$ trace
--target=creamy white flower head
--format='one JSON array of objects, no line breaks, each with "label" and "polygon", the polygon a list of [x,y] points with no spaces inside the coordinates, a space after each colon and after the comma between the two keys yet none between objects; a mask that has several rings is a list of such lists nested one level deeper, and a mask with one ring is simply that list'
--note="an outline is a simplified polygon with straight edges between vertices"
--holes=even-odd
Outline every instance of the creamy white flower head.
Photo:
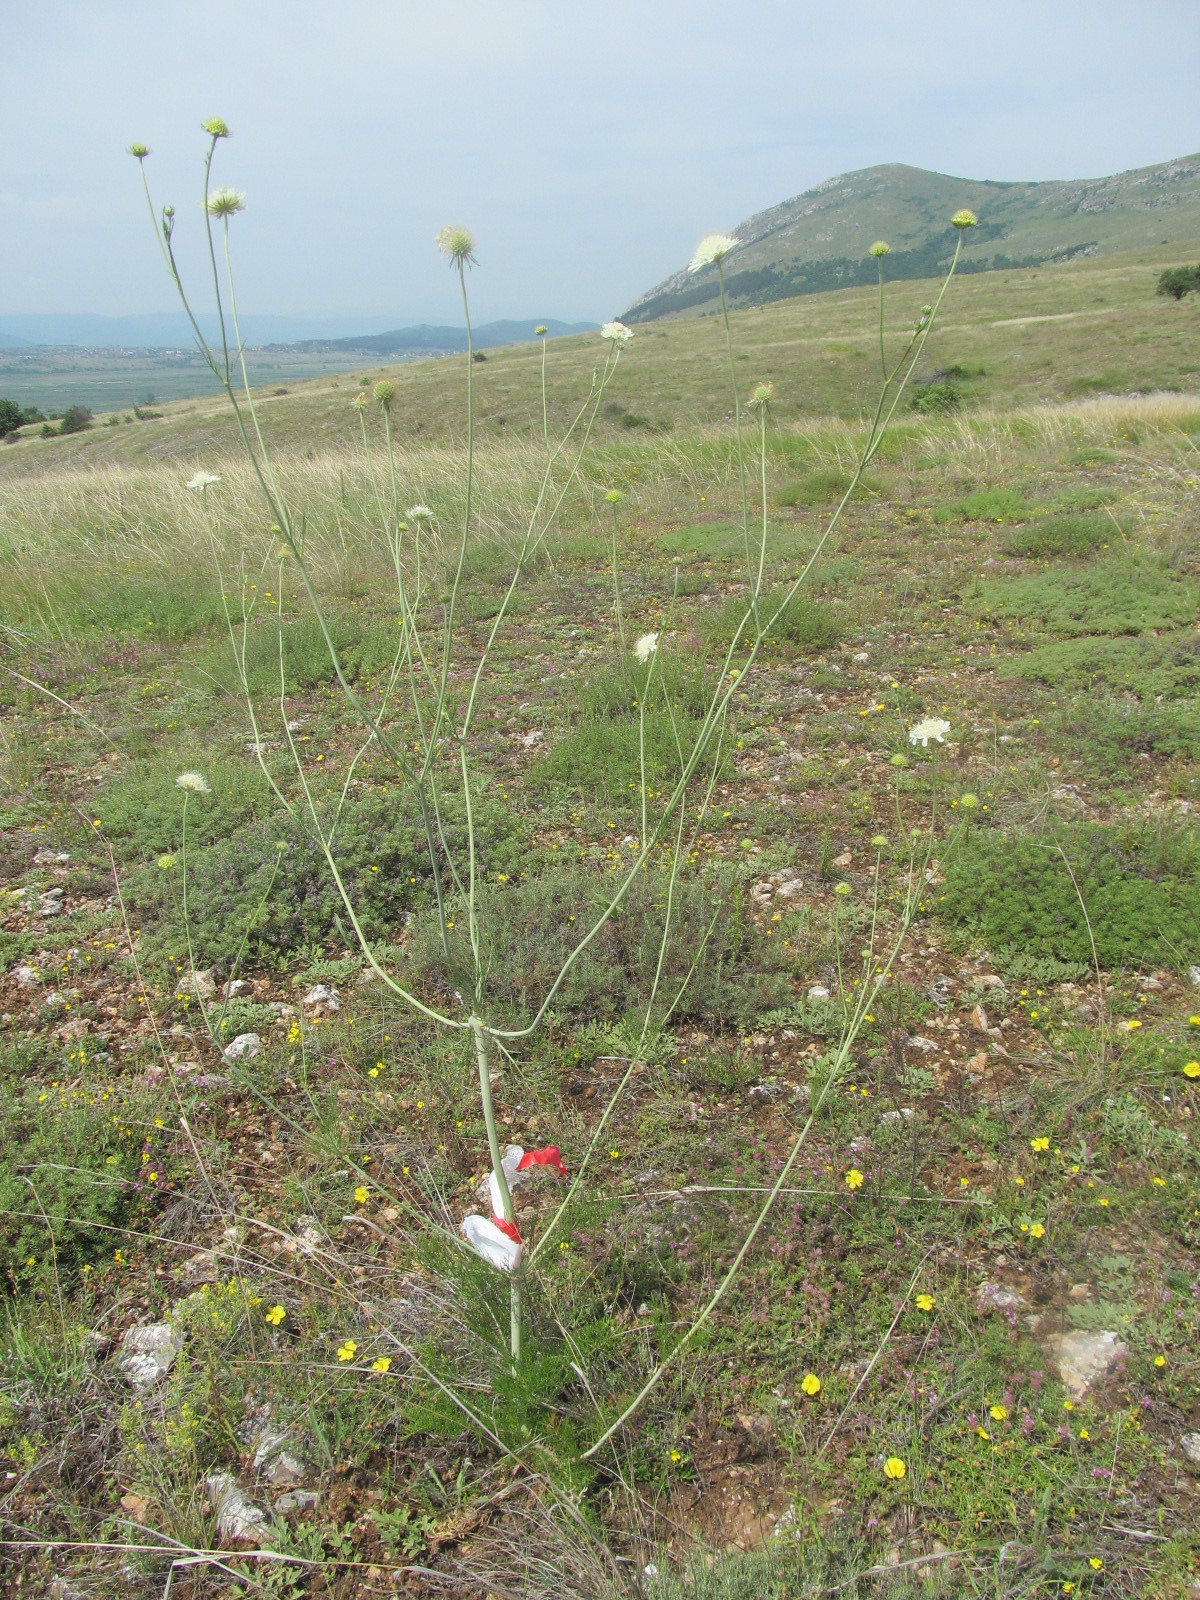
[{"label": "creamy white flower head", "polygon": [[204,491],[208,486],[220,482],[220,476],[202,471],[197,471],[191,479],[187,482],[186,487],[191,490]]},{"label": "creamy white flower head", "polygon": [[602,339],[610,341],[618,347],[625,347],[634,336],[633,330],[617,319],[604,323],[600,330]]},{"label": "creamy white flower head", "polygon": [[418,503],[408,508],[406,515],[410,521],[432,521],[434,517],[433,510],[423,503]]},{"label": "creamy white flower head", "polygon": [[659,636],[658,632],[649,632],[640,636],[635,643],[633,652],[637,661],[644,664],[656,651],[658,647]]},{"label": "creamy white flower head", "polygon": [[245,192],[229,187],[221,187],[209,192],[205,201],[205,207],[210,215],[220,218],[226,218],[245,210]]},{"label": "creamy white flower head", "polygon": [[203,775],[196,771],[190,770],[182,773],[176,778],[176,785],[186,791],[197,793],[210,793],[210,789]]},{"label": "creamy white flower head", "polygon": [[939,743],[944,742],[945,735],[951,730],[951,723],[939,717],[924,718],[908,731],[909,741],[915,745],[919,743],[926,749],[931,739]]},{"label": "creamy white flower head", "polygon": [[722,234],[709,234],[702,239],[696,249],[687,270],[692,273],[696,272],[707,266],[723,261],[728,254],[743,242],[736,237]]},{"label": "creamy white flower head", "polygon": [[472,1212],[464,1218],[460,1226],[460,1231],[473,1250],[491,1265],[499,1270],[511,1273],[519,1266],[522,1255],[522,1244],[519,1238],[513,1239],[496,1221]]}]

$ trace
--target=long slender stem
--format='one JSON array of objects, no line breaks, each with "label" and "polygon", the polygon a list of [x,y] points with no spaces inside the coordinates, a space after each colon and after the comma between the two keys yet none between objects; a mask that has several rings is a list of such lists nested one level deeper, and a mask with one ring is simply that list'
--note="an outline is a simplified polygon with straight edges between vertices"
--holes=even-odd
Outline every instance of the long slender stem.
[{"label": "long slender stem", "polygon": [[543,424],[544,442],[548,445],[549,441],[548,430],[548,416],[546,386],[546,337],[544,333],[541,337],[541,390],[543,417]]},{"label": "long slender stem", "polygon": [[[473,1032],[479,1077],[480,1095],[488,1141],[492,1170],[500,1197],[505,1221],[515,1223],[515,1216],[511,1193],[503,1166],[495,1120],[491,1087],[486,1028],[478,1017],[472,1016],[470,1023]],[[510,1351],[514,1367],[520,1363],[522,1349],[522,1311],[520,1265],[510,1274]]]},{"label": "long slender stem", "polygon": [[753,613],[757,624],[758,616],[758,597],[753,585],[753,566],[750,553],[749,514],[740,407],[725,284],[723,261],[717,260],[719,282],[720,302],[725,336],[726,350],[734,412],[743,534],[747,568],[747,580],[752,592]]}]

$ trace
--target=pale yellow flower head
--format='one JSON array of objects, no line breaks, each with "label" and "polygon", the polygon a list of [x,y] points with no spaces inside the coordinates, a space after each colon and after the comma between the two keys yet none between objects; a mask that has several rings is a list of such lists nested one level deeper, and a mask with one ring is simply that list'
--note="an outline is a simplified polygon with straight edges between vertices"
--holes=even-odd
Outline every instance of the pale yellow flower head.
[{"label": "pale yellow flower head", "polygon": [[717,233],[705,236],[697,246],[687,270],[692,273],[696,272],[707,266],[717,264],[723,261],[727,255],[743,242],[736,237]]}]

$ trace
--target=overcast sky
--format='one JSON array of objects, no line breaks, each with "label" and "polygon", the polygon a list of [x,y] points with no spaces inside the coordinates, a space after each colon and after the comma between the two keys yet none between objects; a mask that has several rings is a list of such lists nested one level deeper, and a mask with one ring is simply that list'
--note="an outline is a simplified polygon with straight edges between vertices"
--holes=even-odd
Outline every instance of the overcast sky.
[{"label": "overcast sky", "polygon": [[1198,149],[1199,0],[819,0],[524,0],[43,0],[27,6],[8,1],[0,30],[0,313],[86,311],[122,314],[173,309],[127,144],[144,139],[156,201],[176,203],[184,257],[200,232],[201,119],[223,115],[234,135],[219,151],[215,178],[247,190],[247,211],[234,222],[241,306],[256,313],[364,313],[386,324],[457,320],[456,293],[431,238],[445,221],[469,225],[479,238],[473,307],[479,316],[605,318],[685,261],[697,239],[841,171],[896,160],[974,178],[1041,179],[1105,175]]}]

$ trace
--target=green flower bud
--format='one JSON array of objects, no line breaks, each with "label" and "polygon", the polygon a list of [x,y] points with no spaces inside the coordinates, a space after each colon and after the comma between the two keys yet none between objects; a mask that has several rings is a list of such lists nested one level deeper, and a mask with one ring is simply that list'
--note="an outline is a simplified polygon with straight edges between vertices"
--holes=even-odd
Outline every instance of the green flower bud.
[{"label": "green flower bud", "polygon": [[202,130],[211,135],[213,139],[227,138],[231,135],[227,124],[222,118],[213,117],[206,120],[202,125]]},{"label": "green flower bud", "polygon": [[872,257],[881,258],[890,252],[890,247],[886,241],[880,240],[876,240],[869,248],[869,253]]},{"label": "green flower bud", "polygon": [[953,226],[960,231],[978,225],[978,218],[974,212],[964,208],[955,213],[951,220]]}]

